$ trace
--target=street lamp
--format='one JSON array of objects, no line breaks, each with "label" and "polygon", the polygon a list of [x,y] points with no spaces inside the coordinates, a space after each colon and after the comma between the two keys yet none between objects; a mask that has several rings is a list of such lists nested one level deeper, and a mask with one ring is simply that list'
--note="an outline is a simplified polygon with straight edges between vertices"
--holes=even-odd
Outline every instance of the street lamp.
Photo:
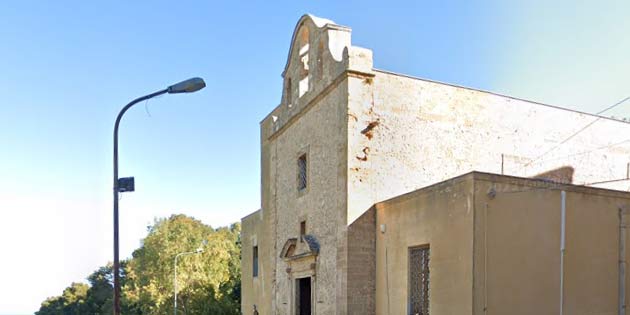
[{"label": "street lamp", "polygon": [[203,252],[203,248],[199,247],[195,251],[183,252],[176,255],[174,261],[174,281],[173,279],[174,287],[174,315],[177,315],[177,259],[181,256],[192,254],[199,254]]},{"label": "street lamp", "polygon": [[123,178],[118,179],[118,131],[120,122],[124,114],[129,108],[138,103],[166,93],[172,94],[183,93],[191,93],[203,89],[206,85],[203,79],[199,78],[192,78],[170,86],[165,89],[140,97],[132,101],[124,107],[119,113],[116,119],[114,129],[113,172],[113,177],[114,181],[113,186],[113,199],[114,231],[114,264],[113,268],[114,276],[114,315],[120,315],[120,290],[119,259],[119,202],[119,192],[134,191],[134,181],[133,177]]}]

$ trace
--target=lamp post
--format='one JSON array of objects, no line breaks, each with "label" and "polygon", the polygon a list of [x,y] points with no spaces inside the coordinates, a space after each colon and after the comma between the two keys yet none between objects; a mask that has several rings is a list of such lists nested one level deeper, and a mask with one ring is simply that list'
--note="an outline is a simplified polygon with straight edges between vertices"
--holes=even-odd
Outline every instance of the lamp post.
[{"label": "lamp post", "polygon": [[192,78],[170,86],[165,89],[140,97],[132,101],[124,107],[119,113],[116,119],[114,129],[113,170],[113,205],[114,227],[114,262],[113,266],[114,280],[114,315],[120,315],[120,290],[119,259],[119,202],[119,192],[134,191],[134,182],[133,177],[118,179],[118,131],[120,122],[124,114],[129,108],[138,103],[166,93],[172,94],[183,93],[192,93],[204,88],[206,85],[202,78]]},{"label": "lamp post", "polygon": [[174,285],[174,315],[177,315],[177,259],[181,256],[192,254],[199,254],[203,252],[203,248],[199,248],[194,251],[192,251],[180,253],[175,256],[174,263],[174,277],[173,281]]}]

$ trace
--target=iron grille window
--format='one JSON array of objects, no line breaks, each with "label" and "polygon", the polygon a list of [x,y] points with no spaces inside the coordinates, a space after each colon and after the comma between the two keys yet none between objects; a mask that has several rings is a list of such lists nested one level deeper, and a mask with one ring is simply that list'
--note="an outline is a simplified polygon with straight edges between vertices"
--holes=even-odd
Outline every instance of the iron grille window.
[{"label": "iron grille window", "polygon": [[254,246],[253,249],[253,277],[257,277],[258,275],[258,246]]},{"label": "iron grille window", "polygon": [[298,191],[300,191],[304,190],[307,186],[307,158],[305,153],[298,158]]},{"label": "iron grille window", "polygon": [[420,247],[414,247],[409,249],[409,306],[408,315],[429,315],[429,260],[430,250],[429,246],[424,246]]}]

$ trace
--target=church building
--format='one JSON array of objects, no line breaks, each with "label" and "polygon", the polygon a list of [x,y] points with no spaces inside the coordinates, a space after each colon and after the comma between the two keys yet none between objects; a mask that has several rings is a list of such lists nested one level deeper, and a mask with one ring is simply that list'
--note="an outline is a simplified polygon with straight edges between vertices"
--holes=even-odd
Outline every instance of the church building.
[{"label": "church building", "polygon": [[626,272],[630,242],[630,123],[475,89],[374,69],[372,51],[351,45],[351,29],[311,15],[303,15],[295,27],[284,71],[281,103],[261,121],[261,209],[242,219],[242,313],[267,315],[544,314],[625,314],[630,296],[630,272]]}]

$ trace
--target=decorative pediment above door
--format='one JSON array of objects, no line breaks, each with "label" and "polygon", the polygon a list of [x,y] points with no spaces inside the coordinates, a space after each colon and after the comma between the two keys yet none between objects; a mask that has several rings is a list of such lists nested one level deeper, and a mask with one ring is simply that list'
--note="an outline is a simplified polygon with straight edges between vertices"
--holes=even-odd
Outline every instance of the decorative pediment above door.
[{"label": "decorative pediment above door", "polygon": [[286,241],[279,257],[286,261],[290,261],[302,258],[310,257],[314,257],[318,255],[320,247],[318,242],[315,236],[306,234],[302,236],[302,241],[300,241],[296,238],[291,238]]}]

